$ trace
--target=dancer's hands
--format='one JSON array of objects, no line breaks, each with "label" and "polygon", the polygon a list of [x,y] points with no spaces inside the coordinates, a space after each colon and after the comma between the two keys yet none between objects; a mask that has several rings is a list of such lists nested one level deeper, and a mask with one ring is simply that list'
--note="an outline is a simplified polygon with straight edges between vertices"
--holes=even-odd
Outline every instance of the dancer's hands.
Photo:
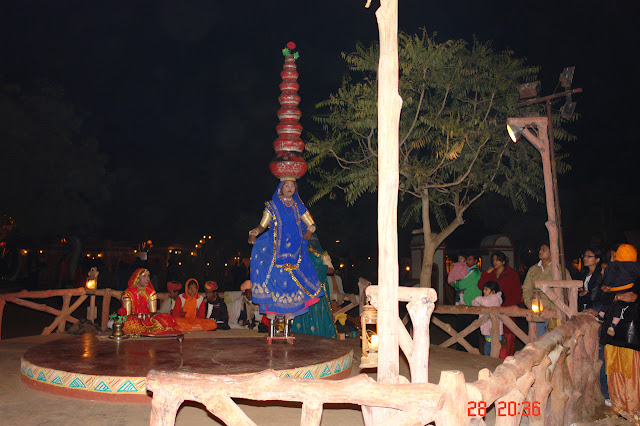
[{"label": "dancer's hands", "polygon": [[308,240],[310,240],[312,236],[316,229],[316,225],[312,225],[308,227],[307,228],[303,237],[304,238]]},{"label": "dancer's hands", "polygon": [[248,242],[250,244],[255,244],[256,237],[262,232],[263,232],[265,228],[261,226],[259,226],[249,231],[249,235]]}]

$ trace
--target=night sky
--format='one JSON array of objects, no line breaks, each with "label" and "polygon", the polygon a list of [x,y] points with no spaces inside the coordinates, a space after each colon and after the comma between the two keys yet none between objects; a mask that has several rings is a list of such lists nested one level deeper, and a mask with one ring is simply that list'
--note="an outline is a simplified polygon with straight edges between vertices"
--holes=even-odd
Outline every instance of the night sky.
[{"label": "night sky", "polygon": [[[205,233],[243,242],[247,231],[258,222],[264,201],[270,198],[277,183],[267,169],[273,154],[282,57],[281,50],[289,39],[296,42],[301,55],[298,65],[304,131],[317,131],[311,119],[315,104],[336,90],[346,69],[339,53],[352,51],[358,40],[367,46],[378,38],[374,1],[368,10],[364,0],[288,1],[120,1],[0,1],[0,72],[5,79],[25,85],[43,78],[64,88],[66,101],[89,114],[83,131],[98,138],[101,151],[107,154],[111,198],[105,210],[100,237],[132,241],[151,239],[192,243]],[[633,53],[638,47],[630,12],[621,2],[549,1],[530,2],[465,0],[444,2],[399,0],[399,28],[411,34],[424,26],[430,33],[437,32],[439,41],[454,38],[493,40],[495,49],[509,48],[532,65],[541,65],[542,95],[555,91],[559,74],[565,66],[577,66],[572,87],[583,87],[584,93],[574,96],[581,119],[571,129],[580,140],[562,145],[570,153],[573,170],[559,179],[567,240],[583,245],[601,226],[613,226],[618,232],[639,227],[629,208],[638,205],[631,191],[637,174],[632,166],[632,125],[638,89],[632,78],[639,74]],[[375,255],[376,200],[365,200],[354,207],[327,203],[310,208],[319,225],[320,240],[340,238],[335,224],[346,218],[358,218],[349,224],[348,238],[361,238]],[[462,244],[478,244],[477,232],[499,232],[502,225],[471,211],[467,224],[451,236]],[[303,183],[302,200],[312,197]],[[518,216],[508,209],[502,216]]]}]

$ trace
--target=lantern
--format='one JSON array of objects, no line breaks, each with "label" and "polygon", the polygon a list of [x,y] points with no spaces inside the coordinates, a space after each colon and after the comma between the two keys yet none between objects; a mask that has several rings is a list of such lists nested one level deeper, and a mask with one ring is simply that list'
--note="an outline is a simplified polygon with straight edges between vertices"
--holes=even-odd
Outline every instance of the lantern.
[{"label": "lantern", "polygon": [[91,267],[91,268],[86,279],[85,285],[86,293],[89,294],[94,294],[97,288],[97,281],[99,273],[96,267]]},{"label": "lantern", "polygon": [[363,313],[361,316],[361,323],[362,355],[360,368],[373,368],[377,367],[378,354],[377,315],[376,308],[370,305],[365,305],[363,308]]},{"label": "lantern", "polygon": [[538,289],[534,289],[533,297],[531,307],[531,311],[534,315],[538,316],[543,312],[544,308],[542,301],[541,295],[541,291]]},{"label": "lantern", "polygon": [[86,291],[89,295],[89,293],[93,293],[96,291],[97,287],[97,280],[89,278],[87,278],[86,283]]}]

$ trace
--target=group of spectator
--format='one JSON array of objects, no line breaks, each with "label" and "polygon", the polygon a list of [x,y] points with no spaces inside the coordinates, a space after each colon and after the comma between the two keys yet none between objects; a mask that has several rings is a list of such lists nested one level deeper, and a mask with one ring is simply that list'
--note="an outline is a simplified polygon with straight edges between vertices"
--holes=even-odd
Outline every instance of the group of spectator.
[{"label": "group of spectator", "polygon": [[[593,309],[597,321],[602,324],[600,330],[600,358],[603,362],[600,378],[602,392],[606,399],[606,403],[618,411],[640,416],[640,317],[637,299],[640,292],[640,266],[637,262],[637,249],[629,244],[622,244],[604,255],[599,249],[591,248],[584,252],[580,276],[583,286],[578,295],[578,310]],[[458,263],[452,266],[448,281],[457,292],[455,303],[470,306],[515,306],[523,302],[530,310],[534,299],[534,281],[552,281],[551,255],[549,243],[543,243],[538,250],[539,262],[529,269],[521,287],[518,273],[508,264],[507,256],[501,252],[495,252],[492,257],[492,267],[482,272],[478,267],[478,256],[471,254],[459,257]],[[515,337],[512,331],[500,324],[501,358],[514,354]],[[485,340],[484,355],[490,355],[491,321],[487,321],[479,328]],[[457,330],[462,331],[476,319],[478,315],[457,315]],[[537,323],[539,337],[558,324],[554,319]],[[545,310],[555,308],[554,303],[541,291],[537,297]],[[480,340],[476,330],[468,339],[473,345]],[[569,271],[565,269],[565,279],[572,280]]]},{"label": "group of spectator", "polygon": [[[459,256],[458,263],[454,264],[447,280],[457,292],[456,298],[457,304],[463,304],[469,306],[501,306],[505,307],[518,305],[522,298],[522,290],[517,272],[509,265],[507,256],[503,252],[497,251],[492,256],[492,266],[485,271],[481,271],[478,266],[479,256],[474,254],[467,254]],[[504,358],[514,353],[515,335],[507,327],[503,327],[500,323],[502,347],[499,357]],[[487,357],[490,353],[491,339],[490,335],[491,321],[482,324],[480,331],[485,338],[484,352]],[[462,331],[476,319],[477,315],[459,315],[457,319],[457,331]],[[478,331],[474,330],[469,336],[469,341],[474,343],[479,341]]]},{"label": "group of spectator", "polygon": [[621,244],[614,250],[604,253],[593,247],[583,253],[583,287],[579,293],[579,310],[592,309],[598,312],[595,319],[601,324],[599,356],[603,363],[600,374],[601,389],[606,399],[606,403],[617,411],[640,416],[640,325],[637,299],[640,292],[640,266],[637,262],[637,249],[631,244]]},{"label": "group of spectator", "polygon": [[257,311],[258,306],[251,303],[252,296],[250,281],[245,281],[240,287],[240,295],[233,300],[232,307],[230,313],[224,299],[225,293],[219,290],[218,284],[214,281],[207,281],[204,286],[204,296],[198,294],[198,287],[196,279],[188,279],[185,291],[181,293],[183,285],[177,281],[171,281],[167,283],[168,296],[163,302],[158,312],[170,314],[177,318],[185,317],[184,305],[189,297],[195,298],[197,318],[215,320],[218,330],[227,330],[231,328],[254,328],[260,321],[260,317]]}]

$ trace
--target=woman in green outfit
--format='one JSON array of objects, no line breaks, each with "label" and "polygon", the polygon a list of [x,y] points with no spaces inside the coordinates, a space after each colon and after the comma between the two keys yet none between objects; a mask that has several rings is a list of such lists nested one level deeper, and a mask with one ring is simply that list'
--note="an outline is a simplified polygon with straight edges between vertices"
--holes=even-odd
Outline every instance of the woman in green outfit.
[{"label": "woman in green outfit", "polygon": [[308,313],[295,317],[293,323],[293,329],[294,333],[309,334],[333,338],[337,337],[337,332],[331,311],[329,299],[330,291],[327,281],[327,273],[330,263],[330,259],[328,253],[322,249],[316,234],[314,232],[308,246],[309,255],[319,280],[323,287],[324,295],[320,297],[320,301],[310,307]]}]

